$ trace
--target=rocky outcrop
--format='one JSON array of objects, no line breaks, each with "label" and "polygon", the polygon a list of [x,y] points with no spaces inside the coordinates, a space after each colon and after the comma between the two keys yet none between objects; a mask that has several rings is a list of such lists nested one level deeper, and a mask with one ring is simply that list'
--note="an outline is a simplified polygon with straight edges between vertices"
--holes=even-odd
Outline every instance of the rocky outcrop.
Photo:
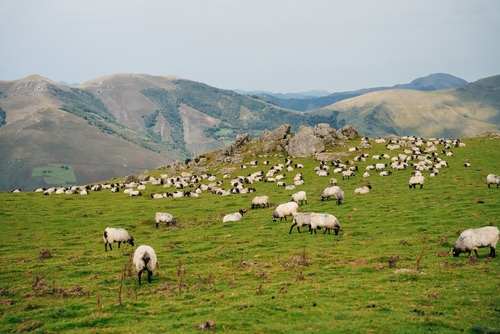
[{"label": "rocky outcrop", "polygon": [[338,137],[336,130],[332,128],[329,124],[324,123],[320,123],[314,127],[314,135],[321,139],[326,144],[334,144],[336,140]]},{"label": "rocky outcrop", "polygon": [[307,126],[301,126],[298,131],[293,138],[289,140],[286,150],[289,155],[294,158],[315,156],[316,154],[325,151],[325,145],[322,139],[315,135],[315,129],[311,127]]},{"label": "rocky outcrop", "polygon": [[236,139],[234,143],[220,150],[217,154],[215,160],[217,164],[224,163],[230,163],[237,164],[243,162],[244,156],[238,152],[246,145],[246,144],[250,142],[249,135],[247,134],[240,134],[242,135],[237,135]]},{"label": "rocky outcrop", "polygon": [[344,137],[347,139],[353,139],[360,135],[358,133],[357,131],[353,125],[351,124],[352,125],[348,125],[338,130],[338,133],[340,133],[340,136]]},{"label": "rocky outcrop", "polygon": [[268,130],[264,130],[262,133],[261,137],[254,139],[253,141],[258,143],[269,142],[274,142],[279,141],[286,140],[291,136],[290,131],[291,127],[289,124],[285,124],[272,131]]}]

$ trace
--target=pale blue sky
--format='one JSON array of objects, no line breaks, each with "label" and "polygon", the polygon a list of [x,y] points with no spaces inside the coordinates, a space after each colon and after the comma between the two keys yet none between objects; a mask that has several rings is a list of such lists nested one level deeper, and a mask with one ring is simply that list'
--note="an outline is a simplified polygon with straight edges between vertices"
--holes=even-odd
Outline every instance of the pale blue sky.
[{"label": "pale blue sky", "polygon": [[225,0],[42,0],[0,0],[0,80],[14,80],[36,73],[55,81],[77,82],[82,83],[93,78],[116,73],[145,73],[155,75],[176,75],[223,89],[264,90],[275,92],[301,92],[315,89],[336,92],[379,86],[390,86],[434,73],[448,73],[469,81],[500,74],[500,0],[425,0],[411,1],[389,0],[324,0],[257,0],[253,1]]}]

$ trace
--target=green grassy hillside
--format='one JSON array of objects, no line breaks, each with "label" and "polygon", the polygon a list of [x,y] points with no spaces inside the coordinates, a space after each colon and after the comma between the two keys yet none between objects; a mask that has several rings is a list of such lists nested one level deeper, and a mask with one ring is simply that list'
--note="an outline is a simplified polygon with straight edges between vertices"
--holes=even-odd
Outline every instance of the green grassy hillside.
[{"label": "green grassy hillside", "polygon": [[[409,189],[407,185],[412,169],[397,171],[385,178],[372,171],[369,178],[361,177],[365,167],[377,160],[356,163],[360,170],[354,178],[344,180],[337,174],[319,178],[313,171],[320,164],[312,159],[295,159],[306,167],[285,173],[288,185],[296,173],[302,172],[306,183],[293,191],[288,191],[274,183],[254,182],[255,193],[220,196],[205,192],[198,198],[176,198],[151,199],[148,194],[176,190],[148,184],[140,198],[105,190],[92,192],[88,195],[43,195],[39,193],[0,193],[0,223],[4,231],[0,251],[0,328],[5,332],[170,332],[194,332],[201,323],[214,320],[216,332],[262,332],[279,333],[302,332],[374,332],[415,333],[498,332],[500,258],[487,259],[488,249],[480,249],[477,262],[463,254],[455,259],[448,252],[462,230],[499,223],[500,189],[486,186],[486,174],[500,172],[499,156],[500,138],[477,137],[463,140],[465,147],[454,148],[452,157],[439,156],[450,163],[432,178],[427,171],[424,189]],[[304,227],[300,235],[295,228],[290,235],[290,219],[274,222],[270,220],[275,205],[288,201],[292,192],[305,190],[309,201],[298,210],[334,214],[339,220],[343,231],[338,236],[320,233],[311,236]],[[126,244],[105,253],[101,234],[106,227],[124,227],[136,238],[136,245],[148,244],[156,250],[160,267],[155,271],[152,283],[139,286],[130,260],[135,247]],[[343,206],[319,199],[323,189],[328,186],[330,177],[336,177],[346,194]],[[279,152],[257,158],[260,165],[231,173],[233,177],[270,168],[261,164],[268,159],[273,165],[284,161],[285,156]],[[175,226],[154,228],[154,212],[169,212],[181,221]],[[254,195],[269,195],[272,208],[249,209]],[[241,222],[222,223],[222,217],[241,208],[248,210]],[[388,151],[384,145],[371,142],[374,148],[357,153],[397,155],[403,151]],[[354,195],[354,189],[369,182],[373,188],[367,195]],[[345,149],[334,148],[348,159],[355,157]],[[221,180],[220,172],[229,165],[210,170]],[[156,170],[149,174],[158,178],[166,170]],[[349,146],[360,144],[357,139],[349,142]],[[209,153],[204,156],[213,162],[213,155]],[[246,162],[255,159],[249,154]],[[231,188],[225,179],[224,188]],[[472,167],[462,167],[468,161]]]}]

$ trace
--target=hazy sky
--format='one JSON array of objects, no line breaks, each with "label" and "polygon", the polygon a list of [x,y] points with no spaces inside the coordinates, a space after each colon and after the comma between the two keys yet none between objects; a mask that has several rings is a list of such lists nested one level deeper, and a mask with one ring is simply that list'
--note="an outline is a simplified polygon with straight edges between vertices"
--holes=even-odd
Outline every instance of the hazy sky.
[{"label": "hazy sky", "polygon": [[317,89],[337,92],[409,82],[416,78],[439,72],[451,74],[471,82],[486,77],[500,74],[500,1],[496,0],[341,0],[116,0],[0,0],[0,80],[14,80],[33,74],[39,74],[52,80],[82,83],[93,78],[116,73],[145,73],[155,75],[175,75],[224,89],[263,90],[286,93]]}]

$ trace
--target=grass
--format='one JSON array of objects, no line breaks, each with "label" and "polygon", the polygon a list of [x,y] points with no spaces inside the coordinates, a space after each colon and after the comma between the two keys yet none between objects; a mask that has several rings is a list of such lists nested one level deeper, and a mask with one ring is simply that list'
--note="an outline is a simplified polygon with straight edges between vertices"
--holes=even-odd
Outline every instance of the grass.
[{"label": "grass", "polygon": [[[344,233],[310,235],[304,227],[300,235],[295,228],[289,235],[290,221],[271,222],[272,208],[250,210],[253,196],[266,194],[275,205],[288,201],[292,192],[270,183],[254,183],[257,193],[221,197],[208,193],[201,194],[200,198],[150,199],[149,193],[165,192],[165,188],[148,185],[142,197],[130,197],[122,193],[92,192],[87,196],[73,195],[44,196],[38,193],[0,193],[0,222],[3,232],[0,254],[0,332],[170,332],[193,332],[202,323],[213,320],[217,332],[289,333],[294,332],[398,332],[483,333],[500,331],[499,260],[486,258],[488,249],[479,249],[480,260],[473,261],[462,255],[457,258],[450,257],[449,251],[461,230],[490,224],[498,225],[500,189],[486,187],[486,174],[500,171],[499,155],[500,141],[491,137],[463,139],[467,146],[453,149],[454,156],[444,158],[450,163],[434,179],[427,176],[424,189],[407,189],[411,170],[395,171],[390,177],[381,177],[372,171],[370,179],[363,179],[360,172],[348,181],[335,174],[346,194],[344,204],[338,207],[334,201],[320,201],[319,196],[330,180],[315,175],[313,169],[319,163],[311,159],[294,159],[294,163],[304,163],[305,169],[285,173],[288,184],[297,172],[302,172],[307,183],[299,188],[307,192],[308,202],[299,210],[332,213],[338,218]],[[139,286],[131,262],[133,247],[126,244],[105,253],[101,232],[107,227],[124,227],[135,237],[138,244],[147,244],[155,248],[160,266],[154,273],[152,283]],[[154,215],[156,211],[169,212],[181,220],[177,226],[154,228]],[[248,208],[242,222],[222,223],[222,215]],[[354,196],[354,189],[369,181],[373,187],[371,193]],[[256,158],[260,161],[282,162],[285,156],[272,154]],[[386,152],[384,146],[372,143],[373,149],[363,151],[372,155]],[[268,165],[232,173],[242,176],[257,170],[268,170]],[[375,160],[357,163],[361,171]],[[464,160],[472,163],[470,168],[462,167]],[[166,171],[149,172],[157,177]],[[354,140],[347,146],[355,146],[360,140]],[[211,169],[215,173],[227,165]]]}]

